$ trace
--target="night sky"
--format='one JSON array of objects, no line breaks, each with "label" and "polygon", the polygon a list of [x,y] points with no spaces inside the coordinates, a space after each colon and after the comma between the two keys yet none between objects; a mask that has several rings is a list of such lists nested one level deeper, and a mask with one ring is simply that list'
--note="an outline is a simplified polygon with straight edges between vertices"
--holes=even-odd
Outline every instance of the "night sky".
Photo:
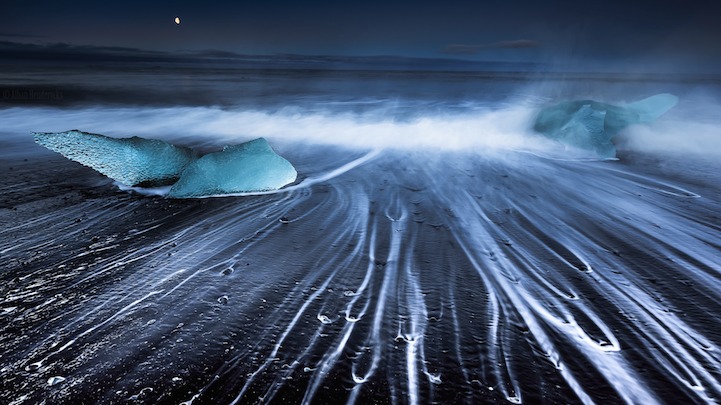
[{"label": "night sky", "polygon": [[[531,0],[495,2],[467,1],[370,1],[358,2],[317,1],[212,2],[160,1],[95,2],[31,0],[27,1],[3,1],[0,16],[0,57],[17,58],[19,54],[7,52],[17,48],[36,53],[61,46],[71,50],[81,47],[87,52],[118,47],[172,54],[213,50],[245,55],[297,54],[361,57],[382,55],[416,58],[437,58],[476,61],[528,62],[606,68],[610,66],[633,69],[718,72],[721,60],[721,2],[637,1],[564,1],[542,2]],[[181,18],[180,26],[173,23],[176,16]]]}]

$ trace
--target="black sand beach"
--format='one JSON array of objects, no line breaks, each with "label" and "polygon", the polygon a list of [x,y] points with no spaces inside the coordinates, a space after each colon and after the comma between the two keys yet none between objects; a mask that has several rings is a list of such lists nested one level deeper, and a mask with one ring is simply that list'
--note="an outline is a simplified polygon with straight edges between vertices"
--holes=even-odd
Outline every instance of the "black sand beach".
[{"label": "black sand beach", "polygon": [[[268,141],[297,168],[299,179],[287,189],[256,195],[180,200],[123,191],[110,179],[34,144],[29,133],[5,132],[0,181],[0,397],[3,403],[88,404],[242,404],[249,403],[378,404],[527,403],[532,404],[711,403],[721,396],[721,334],[717,327],[721,310],[721,191],[718,162],[712,154],[642,151],[621,145],[618,161],[565,158],[524,148],[381,148],[320,144],[279,137]],[[20,123],[21,108],[37,108],[38,117],[63,116],[63,124],[104,112],[70,107],[12,107],[3,111],[15,129],[35,123]],[[192,133],[174,133],[161,128],[159,137],[196,147],[222,144],[226,138],[200,139]],[[396,112],[389,125],[419,122],[417,115]],[[398,103],[409,108],[417,101],[426,112],[439,106],[400,95]],[[463,97],[447,96],[453,106],[461,109]],[[486,97],[509,100],[517,90]],[[300,117],[317,113],[317,107],[302,107]],[[361,126],[378,117],[357,119]]]}]

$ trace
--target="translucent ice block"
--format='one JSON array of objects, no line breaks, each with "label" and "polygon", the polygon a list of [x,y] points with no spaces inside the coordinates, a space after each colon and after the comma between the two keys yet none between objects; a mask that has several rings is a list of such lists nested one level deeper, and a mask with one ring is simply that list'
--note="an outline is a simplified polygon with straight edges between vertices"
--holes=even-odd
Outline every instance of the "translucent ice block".
[{"label": "translucent ice block", "polygon": [[640,101],[623,106],[615,106],[590,100],[566,101],[540,111],[535,122],[534,129],[550,139],[556,140],[570,146],[595,151],[601,158],[612,158],[616,156],[616,149],[611,140],[619,131],[627,126],[635,124],[649,124],[678,103],[678,97],[670,94],[659,94]]},{"label": "translucent ice block", "polygon": [[162,140],[146,139],[138,137],[126,138],[113,138],[102,135],[87,133],[76,130],[57,133],[50,133],[32,132],[37,143],[47,148],[60,153],[67,158],[90,167],[107,176],[130,186],[138,186],[145,187],[170,185],[177,181],[185,168],[190,164],[198,159],[197,153],[190,148],[174,146]]},{"label": "translucent ice block", "polygon": [[168,198],[187,198],[214,195],[273,190],[295,181],[297,174],[293,166],[285,159],[275,153],[263,138],[258,139],[234,146],[225,146],[222,152],[212,153],[204,156],[189,166],[183,173],[179,181],[172,187]]}]

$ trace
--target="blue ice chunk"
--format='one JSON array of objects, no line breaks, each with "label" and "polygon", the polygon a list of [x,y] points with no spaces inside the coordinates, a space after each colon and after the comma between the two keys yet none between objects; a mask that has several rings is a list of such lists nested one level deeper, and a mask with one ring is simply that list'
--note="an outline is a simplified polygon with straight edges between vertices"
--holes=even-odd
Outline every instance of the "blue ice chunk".
[{"label": "blue ice chunk", "polygon": [[678,103],[678,97],[670,94],[659,94],[640,101],[622,106],[616,106],[590,100],[566,101],[540,111],[535,122],[534,129],[550,139],[558,141],[570,146],[595,151],[600,158],[612,158],[616,156],[616,149],[611,140],[618,132],[627,126],[637,124],[649,124]]},{"label": "blue ice chunk", "polygon": [[140,186],[145,187],[170,185],[179,179],[182,172],[187,166],[199,158],[198,154],[190,148],[174,146],[162,140],[146,139],[138,137],[124,138],[113,138],[102,135],[87,133],[76,130],[57,133],[50,133],[32,132],[37,143],[64,156],[69,159],[90,167],[106,176],[130,186]]},{"label": "blue ice chunk", "polygon": [[168,198],[189,198],[213,195],[274,190],[295,181],[297,173],[293,166],[286,160],[275,153],[263,137],[248,142],[232,146],[225,146],[222,152],[212,153],[204,156],[189,166],[183,173],[180,179],[170,190]]},{"label": "blue ice chunk", "polygon": [[649,124],[669,110],[677,104],[680,98],[671,94],[663,94],[659,94],[637,102],[631,103],[626,105],[626,108],[631,112],[638,114],[640,124]]}]

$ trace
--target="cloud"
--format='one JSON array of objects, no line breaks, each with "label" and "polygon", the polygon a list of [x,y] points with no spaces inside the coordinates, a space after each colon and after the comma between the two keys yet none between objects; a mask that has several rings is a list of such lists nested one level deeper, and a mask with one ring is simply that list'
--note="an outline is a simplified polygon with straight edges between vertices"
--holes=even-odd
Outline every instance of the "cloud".
[{"label": "cloud", "polygon": [[447,54],[466,55],[476,54],[477,52],[482,50],[497,49],[530,48],[539,47],[540,43],[535,41],[522,39],[521,40],[501,41],[490,44],[480,45],[469,45],[455,44],[449,45],[442,49],[441,53]]},{"label": "cloud", "polygon": [[76,45],[64,43],[41,44],[33,43],[22,43],[6,41],[0,41],[0,58],[4,61],[40,61],[85,63],[94,62],[145,62],[149,63],[170,62],[180,62],[193,61],[197,59],[194,55],[182,54],[172,54],[167,52],[143,50],[135,48],[103,46]]},{"label": "cloud", "polygon": [[28,34],[13,33],[5,32],[0,32],[0,37],[7,37],[28,38],[45,38],[45,36]]},{"label": "cloud", "polygon": [[[123,47],[76,45],[64,43],[44,44],[34,44],[0,41],[0,63],[6,62],[16,64],[29,62],[38,64],[109,65],[215,67],[279,69],[329,69],[352,70],[431,70],[466,71],[502,71],[511,68],[508,62],[482,62],[458,59],[442,58],[422,58],[387,55],[365,56],[282,54],[244,54],[214,49],[200,50],[179,50],[174,52],[154,51]],[[512,70],[532,70],[537,68],[537,64],[529,63],[513,63]]]}]

